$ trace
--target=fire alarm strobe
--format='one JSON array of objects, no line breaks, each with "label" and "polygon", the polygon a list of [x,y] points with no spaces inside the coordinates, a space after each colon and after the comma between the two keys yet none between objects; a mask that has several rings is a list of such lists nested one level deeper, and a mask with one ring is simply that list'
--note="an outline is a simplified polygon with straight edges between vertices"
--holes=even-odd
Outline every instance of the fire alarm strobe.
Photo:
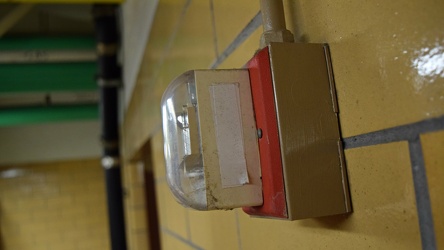
[{"label": "fire alarm strobe", "polygon": [[168,184],[175,197],[182,205],[199,210],[230,209],[242,207],[245,212],[253,216],[278,218],[291,220],[347,213],[351,211],[350,197],[337,116],[338,112],[329,50],[326,44],[271,43],[255,55],[249,62],[246,69],[214,70],[200,70],[188,71],[174,80],[166,90],[162,99],[162,116],[167,177]]}]

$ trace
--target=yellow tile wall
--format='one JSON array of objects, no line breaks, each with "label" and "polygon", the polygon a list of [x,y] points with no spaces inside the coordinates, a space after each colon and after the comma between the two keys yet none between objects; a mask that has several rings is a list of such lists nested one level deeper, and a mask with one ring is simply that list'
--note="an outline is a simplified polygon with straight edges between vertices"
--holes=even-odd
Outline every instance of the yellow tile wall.
[{"label": "yellow tile wall", "polygon": [[[217,37],[217,47],[219,54],[223,52],[234,39],[241,31],[247,23],[251,20],[253,16],[257,14],[259,9],[259,1],[254,0],[236,1],[210,0],[210,2],[213,2],[214,13],[215,29]],[[259,40],[257,40],[253,46],[247,46],[252,49],[253,49],[259,45]]]},{"label": "yellow tile wall", "polygon": [[[415,199],[410,168],[407,143],[401,142],[377,146],[367,147],[346,151],[349,175],[351,182],[350,188],[354,211],[350,216],[338,216],[289,222],[275,220],[253,219],[241,213],[240,220],[240,228],[243,249],[363,249],[367,248],[384,249],[419,249],[421,244],[416,213]],[[391,189],[387,187],[390,182]]]},{"label": "yellow tile wall", "polygon": [[40,249],[51,250],[64,249],[68,250],[93,249],[109,249],[108,224],[105,195],[103,170],[98,159],[84,160],[22,165],[18,166],[6,166],[0,167],[0,248],[4,250],[15,250]]},{"label": "yellow tile wall", "polygon": [[444,22],[440,11],[444,6],[443,1],[428,1],[414,0],[405,5],[403,1],[386,1],[380,0],[368,2],[354,1],[344,3],[317,0],[313,1],[286,1],[289,14],[287,18],[293,17],[290,23],[293,30],[297,29],[304,42],[326,42],[330,44],[339,104],[342,132],[344,137],[360,134],[443,115],[444,109],[442,66],[438,65],[436,70],[428,70],[428,58],[441,55],[444,51],[443,43],[444,35],[440,30]]},{"label": "yellow tile wall", "polygon": [[[175,244],[182,242],[183,248],[196,247],[206,249],[294,249],[298,247],[302,249],[360,249],[369,247],[380,249],[419,249],[421,245],[413,182],[409,157],[409,151],[407,142],[393,143],[347,150],[346,155],[348,166],[351,192],[354,209],[354,213],[349,216],[336,216],[298,221],[288,221],[252,218],[245,214],[239,208],[232,211],[215,211],[203,212],[184,209],[174,201],[173,197],[167,186],[161,179],[165,177],[161,175],[157,185],[159,215],[161,219],[162,234],[166,234],[170,237],[162,236],[163,249],[178,249],[165,247],[172,244],[163,241],[167,238],[173,237],[180,240]],[[158,149],[154,151],[156,160],[154,165],[164,167],[162,152]],[[162,145],[162,136],[159,132],[153,137],[152,145]]]},{"label": "yellow tile wall", "polygon": [[134,163],[128,163],[123,168],[123,186],[125,191],[124,202],[127,243],[128,248],[134,250],[144,250],[149,249],[149,244],[150,240],[148,236],[149,234],[147,215],[145,191],[145,174],[144,176],[145,167],[142,162],[138,162]]},{"label": "yellow tile wall", "polygon": [[[126,113],[124,126],[125,156],[130,160],[145,142],[151,144],[162,249],[365,249],[420,249],[423,245],[415,191],[414,179],[409,148],[413,139],[402,132],[397,132],[400,137],[382,144],[362,146],[345,150],[352,200],[354,211],[351,215],[292,221],[251,218],[240,210],[199,212],[184,208],[175,201],[166,182],[160,119],[160,98],[167,85],[177,76],[189,69],[208,68],[259,11],[258,1],[248,0],[239,1],[205,0],[177,1],[160,0],[136,87]],[[444,9],[444,1],[388,1],[350,2],[284,0],[287,25],[298,41],[330,44],[340,112],[341,129],[343,137],[358,136],[369,132],[387,129],[444,115],[444,69],[441,63],[436,70],[425,70],[426,58],[444,54],[443,18],[440,10]],[[442,154],[444,150],[442,132],[421,135],[421,140],[433,214],[437,246],[442,247],[443,195]],[[262,27],[257,27],[217,68],[240,68],[247,62],[258,48]]]},{"label": "yellow tile wall", "polygon": [[[154,174],[156,182],[156,192],[158,212],[161,235],[161,246],[165,249],[166,246],[172,245],[167,238],[174,237],[179,241],[173,244],[174,245],[181,244],[180,238],[181,239],[190,241],[190,232],[188,214],[189,211],[176,202],[167,185],[165,177],[165,164],[163,156],[163,139],[161,134],[157,133],[153,138],[151,142],[152,144],[153,156]],[[164,235],[166,231],[173,233],[167,237]]]},{"label": "yellow tile wall", "polygon": [[424,155],[425,165],[430,196],[431,201],[431,205],[438,249],[443,249],[444,247],[444,197],[443,195],[444,191],[443,177],[444,177],[444,131],[431,133],[422,135],[421,139]]}]

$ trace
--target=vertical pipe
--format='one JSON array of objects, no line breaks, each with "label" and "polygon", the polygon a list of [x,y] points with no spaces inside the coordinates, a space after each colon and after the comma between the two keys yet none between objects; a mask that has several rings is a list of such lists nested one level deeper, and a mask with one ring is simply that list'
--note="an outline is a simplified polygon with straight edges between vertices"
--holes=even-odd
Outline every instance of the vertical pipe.
[{"label": "vertical pipe", "polygon": [[269,45],[270,42],[294,42],[294,38],[292,33],[288,30],[286,28],[285,18],[282,0],[260,0],[260,4],[262,19],[263,29],[264,31],[261,38],[261,43],[260,47],[262,48]]},{"label": "vertical pipe", "polygon": [[274,1],[266,0],[261,0],[260,2],[261,12],[263,23],[264,32],[273,31],[285,30],[286,28],[283,5],[282,0],[272,0]]},{"label": "vertical pipe", "polygon": [[118,112],[118,89],[120,85],[121,77],[121,70],[117,61],[117,52],[118,34],[117,30],[116,5],[94,5],[93,12],[95,24],[98,56],[98,84],[100,88],[100,111],[102,127],[102,133],[101,137],[103,145],[103,149],[102,166],[104,167],[105,175],[107,199],[110,234],[111,246],[111,250],[127,250],[124,218],[123,201],[120,162],[119,139]]}]

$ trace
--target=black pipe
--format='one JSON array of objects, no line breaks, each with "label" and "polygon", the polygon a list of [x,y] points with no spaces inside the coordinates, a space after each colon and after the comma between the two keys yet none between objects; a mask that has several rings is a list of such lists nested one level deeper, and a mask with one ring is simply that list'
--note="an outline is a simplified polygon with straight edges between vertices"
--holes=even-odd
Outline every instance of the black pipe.
[{"label": "black pipe", "polygon": [[98,56],[98,66],[97,81],[100,88],[100,109],[102,129],[102,133],[101,137],[103,145],[102,165],[104,168],[105,174],[108,212],[111,246],[111,250],[127,250],[126,241],[123,201],[123,195],[121,177],[120,161],[119,140],[118,105],[118,90],[121,80],[121,70],[117,60],[117,48],[118,40],[117,19],[116,15],[117,5],[93,5],[93,12],[95,24]]}]

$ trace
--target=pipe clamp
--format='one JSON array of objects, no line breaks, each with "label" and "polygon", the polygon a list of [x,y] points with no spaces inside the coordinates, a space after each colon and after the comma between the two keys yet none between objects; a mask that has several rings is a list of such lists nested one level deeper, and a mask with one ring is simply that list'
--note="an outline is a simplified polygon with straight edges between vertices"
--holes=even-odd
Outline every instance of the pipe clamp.
[{"label": "pipe clamp", "polygon": [[104,156],[103,158],[102,156],[101,163],[103,168],[108,170],[109,169],[116,168],[120,167],[120,158],[118,157],[108,156]]}]

